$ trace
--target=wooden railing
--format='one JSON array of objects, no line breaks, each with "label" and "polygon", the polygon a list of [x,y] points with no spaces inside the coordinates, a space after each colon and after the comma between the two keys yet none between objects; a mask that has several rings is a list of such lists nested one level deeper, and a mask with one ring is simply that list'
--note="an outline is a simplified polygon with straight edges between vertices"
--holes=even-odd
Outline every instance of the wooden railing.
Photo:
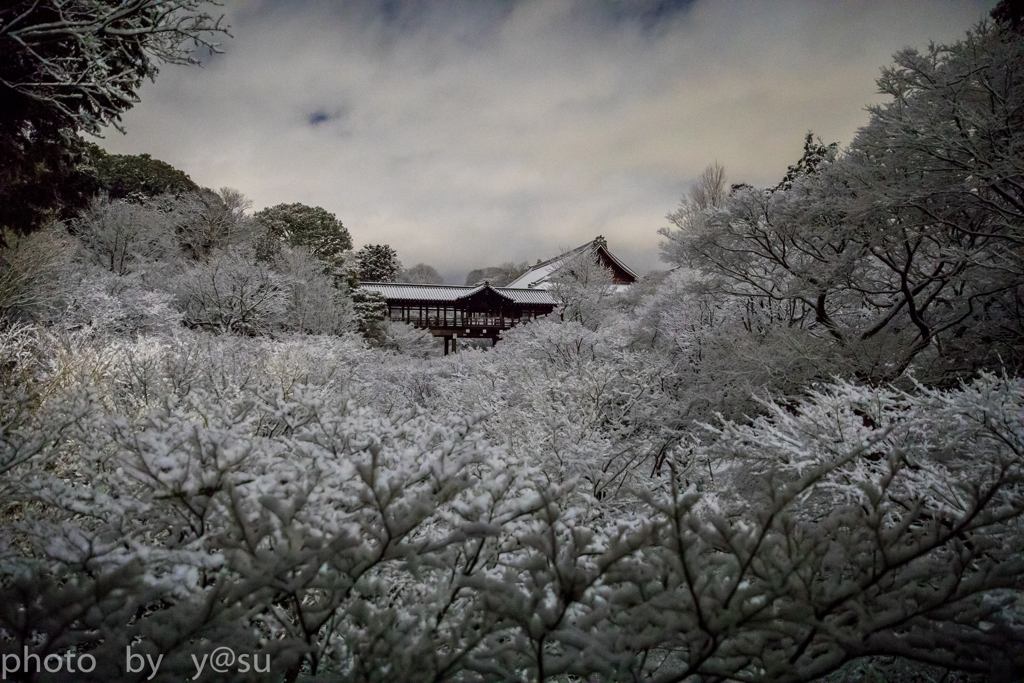
[{"label": "wooden railing", "polygon": [[520,319],[506,317],[502,318],[497,317],[489,318],[472,318],[467,320],[455,321],[450,318],[428,317],[423,323],[417,318],[412,318],[410,322],[414,325],[433,328],[468,329],[485,329],[489,328],[500,329],[508,329],[519,323]]}]

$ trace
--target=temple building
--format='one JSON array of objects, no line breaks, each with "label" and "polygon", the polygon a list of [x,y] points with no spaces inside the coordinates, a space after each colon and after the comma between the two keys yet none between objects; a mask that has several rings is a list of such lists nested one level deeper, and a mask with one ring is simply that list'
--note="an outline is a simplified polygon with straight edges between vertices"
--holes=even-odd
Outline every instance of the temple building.
[{"label": "temple building", "polygon": [[551,288],[551,278],[562,266],[569,259],[579,254],[589,251],[596,257],[599,263],[607,268],[612,272],[613,282],[617,290],[621,291],[638,280],[636,273],[608,250],[607,243],[603,236],[598,236],[594,240],[546,261],[540,262],[507,286],[511,288],[547,289]]},{"label": "temple building", "polygon": [[608,251],[604,238],[599,236],[595,240],[547,261],[539,263],[506,287],[492,287],[488,281],[472,286],[431,285],[382,282],[361,282],[358,289],[379,294],[388,305],[387,319],[408,323],[445,339],[445,355],[456,350],[458,338],[491,339],[495,345],[502,332],[520,324],[551,314],[559,303],[550,290],[550,277],[571,257],[589,250],[612,272],[615,286],[621,290],[637,280],[635,273]]},{"label": "temple building", "polygon": [[489,338],[495,344],[502,332],[524,322],[548,315],[556,308],[557,301],[548,291],[505,287],[495,288],[487,282],[474,287],[462,286],[362,282],[359,289],[380,294],[388,304],[388,319],[408,323],[445,339],[445,355],[455,351],[458,338]]}]

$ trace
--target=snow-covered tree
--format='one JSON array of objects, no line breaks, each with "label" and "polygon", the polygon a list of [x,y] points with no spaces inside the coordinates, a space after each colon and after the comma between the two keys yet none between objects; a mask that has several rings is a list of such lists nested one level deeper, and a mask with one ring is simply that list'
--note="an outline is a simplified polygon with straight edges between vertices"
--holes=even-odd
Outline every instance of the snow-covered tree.
[{"label": "snow-covered tree", "polygon": [[289,297],[287,319],[284,325],[288,330],[313,334],[334,334],[354,329],[356,321],[351,299],[335,286],[333,278],[323,272],[322,263],[306,250],[298,248],[284,248],[274,261],[275,270],[286,278]]},{"label": "snow-covered tree", "polygon": [[225,187],[216,193],[206,190],[173,198],[161,197],[157,202],[171,216],[177,238],[185,254],[196,260],[204,257],[214,250],[252,241],[254,237],[255,227],[246,213],[253,203],[239,191]]},{"label": "snow-covered tree", "polygon": [[615,292],[612,271],[604,266],[595,254],[589,251],[582,251],[566,257],[550,279],[552,291],[560,303],[560,312],[564,319],[579,322],[585,326],[595,328],[599,325],[608,306],[609,300]]},{"label": "snow-covered tree", "polygon": [[4,104],[0,116],[0,224],[23,233],[44,225],[46,218],[62,211],[61,201],[76,209],[93,188],[88,187],[88,158],[78,132],[98,133],[104,125],[119,126],[120,115],[138,101],[138,92],[144,80],[156,77],[158,63],[198,64],[199,48],[217,51],[216,38],[227,33],[220,20],[204,10],[204,0],[91,0],[55,1],[16,0],[0,5],[0,99]]},{"label": "snow-covered tree", "polygon": [[104,198],[95,198],[89,208],[74,222],[72,229],[100,265],[117,275],[125,275],[141,262],[172,257],[177,249],[172,222],[167,214],[152,203],[138,204],[120,200],[109,201]]},{"label": "snow-covered tree", "polygon": [[396,277],[397,281],[409,283],[428,284],[444,284],[444,279],[434,267],[424,263],[420,263],[408,269],[402,269]]},{"label": "snow-covered tree", "polygon": [[352,248],[351,238],[347,229],[335,215],[320,207],[311,207],[300,203],[275,205],[258,212],[252,217],[265,231],[257,245],[257,254],[264,259],[272,258],[283,245],[307,248],[330,268],[340,267],[345,252]]},{"label": "snow-covered tree", "polygon": [[369,282],[395,282],[402,267],[397,257],[397,252],[387,244],[377,245],[369,244],[356,251],[356,257],[358,268],[359,280]]},{"label": "snow-covered tree", "polygon": [[212,255],[207,261],[193,265],[176,277],[172,286],[178,308],[182,311],[184,323],[191,327],[219,332],[231,332],[250,335],[266,334],[283,325],[288,314],[289,302],[289,280],[265,262],[256,260],[253,252],[238,248],[232,248]]},{"label": "snow-covered tree", "polygon": [[[675,258],[709,253],[704,270],[681,267],[623,298],[608,297],[601,272],[565,283],[567,314],[516,326],[493,349],[427,354],[428,333],[381,320],[381,300],[334,285],[355,278],[352,253],[331,273],[311,251],[281,243],[272,258],[259,259],[246,233],[194,250],[183,247],[181,196],[131,206],[102,201],[81,219],[76,235],[37,233],[1,264],[14,305],[33,313],[0,326],[0,663],[8,677],[23,677],[25,656],[94,659],[92,672],[27,674],[33,680],[134,681],[149,675],[125,671],[126,649],[160,662],[154,681],[195,679],[200,660],[222,647],[256,655],[262,668],[223,673],[233,680],[471,683],[593,681],[812,681],[878,656],[935,668],[937,676],[1019,680],[1024,632],[1024,384],[1013,367],[953,383],[942,372],[889,385],[867,370],[895,362],[891,341],[913,344],[919,330],[906,310],[921,292],[912,291],[872,346],[851,336],[893,301],[865,296],[865,282],[892,287],[892,268],[880,262],[912,226],[925,238],[912,258],[958,260],[984,283],[1015,277],[1011,208],[984,216],[980,205],[949,214],[959,186],[978,196],[1014,189],[1003,175],[983,185],[932,160],[941,177],[873,188],[869,181],[923,151],[882,142],[890,124],[881,111],[851,149],[833,160],[828,146],[812,144],[787,183],[763,192],[738,186],[718,204],[696,199],[671,234]],[[925,323],[953,313],[976,282],[934,282],[936,303],[923,307]],[[971,251],[951,238],[973,226],[988,230],[989,250]],[[353,313],[375,327],[373,345],[346,327]],[[929,233],[920,207],[948,194]],[[169,248],[152,249],[147,230],[168,224]],[[961,74],[966,94],[988,68]],[[943,359],[936,344],[913,359]],[[43,257],[47,244],[66,251],[52,261]],[[788,249],[781,262],[769,259],[776,244]],[[994,345],[975,336],[977,357]],[[983,300],[992,321],[999,300]],[[870,154],[886,161],[872,172]]]},{"label": "snow-covered tree", "polygon": [[726,296],[741,297],[776,310],[786,324],[832,340],[837,353],[859,361],[859,375],[881,381],[897,377],[911,365],[936,380],[1009,361],[1015,368],[1021,357],[1017,288],[1022,284],[1018,235],[1024,207],[1019,179],[1024,141],[1020,126],[1006,124],[1019,119],[1024,89],[1024,39],[999,25],[981,24],[956,44],[931,47],[927,55],[905,50],[879,81],[881,91],[894,97],[893,103],[873,108],[870,123],[858,133],[849,150],[831,162],[823,158],[793,179],[769,191],[738,187],[721,208],[690,212],[667,234],[672,243],[665,252],[678,263],[691,263],[706,273],[708,285]]},{"label": "snow-covered tree", "polygon": [[204,0],[131,0],[115,3],[98,0],[83,0],[72,3],[18,0],[0,9],[0,52],[3,56],[0,83],[8,95],[37,104],[43,111],[36,115],[52,117],[76,128],[96,133],[102,125],[117,124],[121,113],[134,103],[137,90],[145,78],[153,78],[157,72],[157,63],[198,64],[194,48],[203,47],[216,52],[216,35],[227,33],[220,20],[203,11]]},{"label": "snow-covered tree", "polygon": [[6,245],[0,252],[0,320],[9,322],[13,319],[25,317],[38,318],[42,313],[59,305],[58,281],[66,266],[72,251],[69,239],[63,226],[58,224],[28,236],[19,236],[11,232],[5,236]]},{"label": "snow-covered tree", "polygon": [[387,301],[380,293],[357,289],[352,294],[353,307],[360,332],[370,340],[380,340],[382,333],[382,326],[387,316],[388,310]]}]

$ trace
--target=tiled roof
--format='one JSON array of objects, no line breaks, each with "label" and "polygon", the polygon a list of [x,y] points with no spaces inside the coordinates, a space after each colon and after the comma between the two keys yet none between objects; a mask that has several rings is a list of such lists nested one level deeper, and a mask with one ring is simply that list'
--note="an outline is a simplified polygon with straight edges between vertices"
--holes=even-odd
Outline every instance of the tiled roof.
[{"label": "tiled roof", "polygon": [[417,284],[360,282],[359,289],[376,292],[388,299],[420,299],[434,301],[453,301],[475,288],[469,287],[441,285],[427,285]]},{"label": "tiled roof", "polygon": [[363,282],[359,284],[360,289],[380,293],[386,300],[412,300],[442,303],[458,301],[488,288],[511,301],[522,304],[555,305],[557,301],[550,292],[542,290],[511,288],[492,288],[488,285],[468,286],[411,284],[405,283],[383,283]]},{"label": "tiled roof", "polygon": [[500,293],[510,298],[514,301],[523,304],[547,304],[554,305],[558,302],[551,292],[544,290],[516,288],[495,288],[495,291]]},{"label": "tiled roof", "polygon": [[606,255],[609,259],[635,280],[637,279],[637,274],[608,250],[604,238],[600,236],[594,240],[569,251],[537,264],[510,284],[515,287],[525,287],[543,289],[549,286],[549,279],[561,266],[564,261],[572,256],[588,250],[595,252],[599,251]]},{"label": "tiled roof", "polygon": [[510,284],[514,285],[518,288],[534,288],[547,289],[549,286],[548,278],[561,266],[561,260],[555,259],[535,266],[520,276]]}]

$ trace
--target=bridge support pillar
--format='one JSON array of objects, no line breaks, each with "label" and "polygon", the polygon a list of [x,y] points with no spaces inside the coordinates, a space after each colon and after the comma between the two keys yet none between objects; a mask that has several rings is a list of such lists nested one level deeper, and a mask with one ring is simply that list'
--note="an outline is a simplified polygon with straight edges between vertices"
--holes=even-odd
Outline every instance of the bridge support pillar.
[{"label": "bridge support pillar", "polygon": [[444,355],[446,356],[457,351],[457,337],[456,333],[451,335],[444,335]]}]

